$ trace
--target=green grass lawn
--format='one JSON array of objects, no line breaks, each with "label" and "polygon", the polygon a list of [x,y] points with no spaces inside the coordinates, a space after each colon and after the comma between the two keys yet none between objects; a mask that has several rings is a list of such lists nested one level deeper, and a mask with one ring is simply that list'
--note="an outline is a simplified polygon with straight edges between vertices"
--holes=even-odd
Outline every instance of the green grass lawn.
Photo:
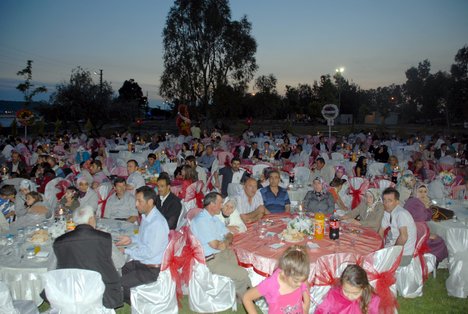
[{"label": "green grass lawn", "polygon": [[[413,313],[417,314],[434,313],[468,313],[468,299],[461,299],[448,296],[445,286],[445,282],[448,276],[448,271],[444,269],[439,269],[437,272],[437,278],[433,279],[432,274],[425,284],[424,289],[423,296],[415,299],[405,299],[401,297],[398,297],[398,302],[400,306],[399,313]],[[187,296],[184,296],[182,303],[183,306],[178,313],[193,313],[189,308]],[[124,307],[117,310],[117,314],[127,314],[131,313],[130,306],[126,304]],[[227,311],[221,313],[246,313],[241,305],[237,312]],[[42,312],[49,308],[48,304],[44,304],[38,309]]]}]

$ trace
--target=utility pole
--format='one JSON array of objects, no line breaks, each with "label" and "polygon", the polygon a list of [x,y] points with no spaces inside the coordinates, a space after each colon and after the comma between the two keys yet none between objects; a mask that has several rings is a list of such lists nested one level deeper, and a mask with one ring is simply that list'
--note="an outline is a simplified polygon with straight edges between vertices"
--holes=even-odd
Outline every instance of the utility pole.
[{"label": "utility pole", "polygon": [[100,92],[102,98],[103,81],[103,71],[102,69],[98,70],[101,72],[99,73],[100,79]]}]

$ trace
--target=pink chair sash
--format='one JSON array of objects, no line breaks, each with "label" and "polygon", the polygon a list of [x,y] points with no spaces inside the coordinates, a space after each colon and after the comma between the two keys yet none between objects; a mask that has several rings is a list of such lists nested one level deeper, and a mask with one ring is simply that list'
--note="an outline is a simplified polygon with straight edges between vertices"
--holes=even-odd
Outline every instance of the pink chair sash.
[{"label": "pink chair sash", "polygon": [[354,187],[353,184],[350,184],[349,189],[350,194],[352,197],[352,206],[351,204],[352,209],[356,208],[360,203],[362,200],[364,196],[365,191],[367,190],[369,186],[369,182],[368,180],[364,180],[361,185],[357,188]]},{"label": "pink chair sash", "polygon": [[427,244],[428,239],[430,234],[428,226],[425,222],[416,222],[417,234],[417,240],[414,253],[414,258],[419,258],[421,264],[423,277],[424,282],[428,277],[428,270],[426,262],[424,258],[424,254],[429,252],[429,248]]},{"label": "pink chair sash", "polygon": [[316,267],[315,274],[313,281],[313,285],[322,286],[331,286],[337,284],[339,280],[341,274],[336,274],[336,270],[344,264],[359,264],[360,261],[357,255],[350,253],[337,253],[323,256],[318,259],[316,263]]}]

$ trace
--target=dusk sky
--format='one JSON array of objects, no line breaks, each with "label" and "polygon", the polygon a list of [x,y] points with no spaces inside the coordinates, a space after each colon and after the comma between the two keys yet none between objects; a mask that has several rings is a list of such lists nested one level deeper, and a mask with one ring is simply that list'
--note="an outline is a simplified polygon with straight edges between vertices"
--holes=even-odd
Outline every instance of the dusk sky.
[{"label": "dusk sky", "polygon": [[[458,50],[468,44],[468,0],[394,0],[390,1],[370,0],[317,0],[230,0],[232,17],[237,20],[245,14],[252,25],[252,33],[258,44],[256,57],[259,68],[255,76],[273,73],[278,79],[278,92],[284,94],[284,85],[311,84],[323,74],[333,74],[338,67],[345,67],[344,77],[365,89],[406,82],[405,71],[425,59],[431,62],[431,73],[440,70],[449,71]],[[162,32],[169,9],[174,2],[167,0],[142,0],[138,1],[118,0],[86,0],[74,1],[52,0],[33,1],[19,0],[0,0],[0,100],[22,100],[22,95],[15,88],[19,81],[16,72],[24,68],[28,59],[33,59],[33,78],[36,84],[44,84],[53,92],[57,84],[69,80],[72,69],[78,66],[93,72],[103,68],[104,80],[109,81],[116,93],[126,79],[134,78],[151,100],[152,106],[159,103],[159,78],[163,71]],[[35,99],[49,99],[47,95]]]}]

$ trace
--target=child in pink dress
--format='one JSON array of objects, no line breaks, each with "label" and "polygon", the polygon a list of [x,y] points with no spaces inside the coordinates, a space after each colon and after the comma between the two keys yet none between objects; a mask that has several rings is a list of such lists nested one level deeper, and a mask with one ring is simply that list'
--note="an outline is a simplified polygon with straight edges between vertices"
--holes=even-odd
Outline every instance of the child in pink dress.
[{"label": "child in pink dress", "polygon": [[243,296],[243,303],[248,314],[257,313],[253,301],[263,296],[268,304],[270,314],[300,314],[309,312],[310,298],[307,280],[309,275],[310,265],[308,254],[304,246],[290,246],[283,254],[279,260],[278,267],[271,276],[264,280],[257,286],[248,290]]},{"label": "child in pink dress", "polygon": [[373,293],[373,289],[368,280],[367,275],[364,269],[357,265],[348,265],[342,274],[340,279],[341,285],[332,288],[327,295],[322,303],[318,307],[315,313],[322,314],[322,313],[333,314],[357,314],[364,313],[375,314],[379,313],[379,306],[380,300],[378,296]]}]

